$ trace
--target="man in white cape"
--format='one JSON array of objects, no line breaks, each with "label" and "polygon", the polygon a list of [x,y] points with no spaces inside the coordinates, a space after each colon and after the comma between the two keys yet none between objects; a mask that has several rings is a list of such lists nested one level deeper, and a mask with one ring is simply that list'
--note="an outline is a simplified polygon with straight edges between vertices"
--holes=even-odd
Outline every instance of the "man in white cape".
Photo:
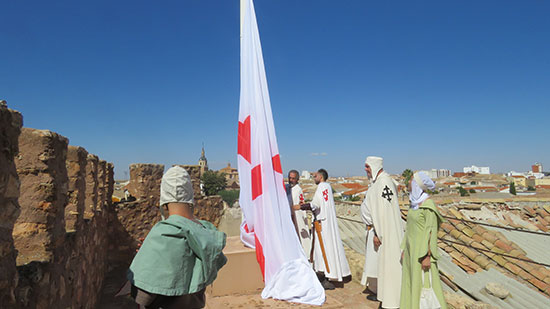
[{"label": "man in white cape", "polygon": [[309,260],[311,248],[311,240],[309,227],[307,215],[306,211],[301,209],[300,205],[304,203],[304,197],[302,189],[298,183],[299,179],[299,173],[295,170],[291,170],[288,174],[288,182],[287,191],[289,195],[289,200],[291,207],[291,211],[294,215],[293,218],[293,222],[297,231],[301,244],[304,250],[305,255]]},{"label": "man in white cape", "polygon": [[319,240],[317,235],[312,236],[314,239],[314,269],[318,274],[321,283],[325,289],[333,289],[336,287],[329,281],[334,281],[343,282],[345,277],[350,277],[351,273],[339,232],[336,215],[334,200],[331,186],[326,181],[328,177],[328,173],[324,169],[320,169],[315,175],[315,182],[318,186],[311,204],[311,208],[315,215],[317,220],[321,222],[321,233],[326,255],[329,271],[325,265]]},{"label": "man in white cape", "polygon": [[[368,156],[365,163],[365,170],[372,181],[361,208],[362,218],[367,225],[371,227],[367,241],[372,241],[372,246],[367,244],[365,267],[365,276],[377,275],[377,298],[381,303],[382,308],[399,308],[400,302],[401,276],[401,251],[400,247],[404,233],[404,228],[400,213],[396,185],[390,175],[383,170],[383,159],[379,157]],[[370,264],[372,256],[378,256],[373,258],[376,269]]]}]

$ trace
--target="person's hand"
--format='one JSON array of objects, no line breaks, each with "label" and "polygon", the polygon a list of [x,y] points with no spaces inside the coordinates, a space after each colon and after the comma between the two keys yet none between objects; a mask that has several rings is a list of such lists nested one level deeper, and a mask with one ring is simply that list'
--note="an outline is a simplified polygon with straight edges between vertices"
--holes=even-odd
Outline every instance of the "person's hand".
[{"label": "person's hand", "polygon": [[431,266],[431,262],[430,255],[428,254],[422,259],[421,266],[424,271],[428,271],[429,270]]},{"label": "person's hand", "polygon": [[301,209],[301,205],[293,205],[292,208],[294,210],[300,210]]},{"label": "person's hand", "polygon": [[375,235],[373,239],[373,242],[375,251],[377,251],[380,245],[382,244],[379,238]]}]

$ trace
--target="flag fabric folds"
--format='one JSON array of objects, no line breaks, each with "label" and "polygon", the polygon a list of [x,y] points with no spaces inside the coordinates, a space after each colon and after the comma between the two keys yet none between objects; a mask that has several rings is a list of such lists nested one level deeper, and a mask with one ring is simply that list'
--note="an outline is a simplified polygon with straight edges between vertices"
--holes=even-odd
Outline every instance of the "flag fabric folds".
[{"label": "flag fabric folds", "polygon": [[262,298],[271,298],[321,306],[325,300],[325,292],[306,258],[291,220],[290,209],[284,186],[281,162],[278,149],[269,96],[255,13],[252,0],[244,0],[244,5],[241,40],[241,89],[238,130],[238,169],[241,190],[239,200],[244,216],[241,228],[241,238],[245,245],[255,248],[258,262],[264,277],[265,287],[262,293]]}]

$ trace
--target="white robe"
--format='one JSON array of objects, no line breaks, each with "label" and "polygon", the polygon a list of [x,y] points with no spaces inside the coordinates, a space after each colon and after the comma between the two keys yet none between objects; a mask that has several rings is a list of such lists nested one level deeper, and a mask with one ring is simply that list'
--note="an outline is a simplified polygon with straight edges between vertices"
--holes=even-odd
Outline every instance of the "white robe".
[{"label": "white robe", "polygon": [[317,235],[314,236],[314,267],[315,271],[324,273],[326,277],[333,280],[342,281],[342,278],[351,275],[350,269],[345,254],[338,227],[333,196],[332,189],[328,183],[322,181],[318,186],[311,204],[318,221],[320,220],[322,229],[321,233],[323,241],[330,272],[327,272],[326,269]]},{"label": "white robe", "polygon": [[[382,243],[377,252],[377,269],[376,273],[372,272],[370,254],[374,247],[369,250],[369,245],[367,245],[367,251],[365,272],[369,278],[372,274],[376,274],[378,279],[377,286],[377,299],[382,302],[382,308],[398,308],[400,304],[401,274],[401,251],[400,246],[403,238],[404,232],[403,222],[401,218],[396,187],[394,181],[384,170],[376,179],[367,192],[365,199],[361,207],[362,217],[367,224],[371,223],[375,228],[368,233],[374,235],[374,230]],[[368,242],[373,242],[369,236]]]},{"label": "white robe", "polygon": [[[294,210],[297,227],[298,233],[303,248],[307,258],[309,259],[310,255],[311,248],[310,225],[308,224],[308,220],[306,211],[302,210]],[[301,187],[297,184],[291,189],[292,197],[292,205],[298,205],[304,201],[303,191]]]}]

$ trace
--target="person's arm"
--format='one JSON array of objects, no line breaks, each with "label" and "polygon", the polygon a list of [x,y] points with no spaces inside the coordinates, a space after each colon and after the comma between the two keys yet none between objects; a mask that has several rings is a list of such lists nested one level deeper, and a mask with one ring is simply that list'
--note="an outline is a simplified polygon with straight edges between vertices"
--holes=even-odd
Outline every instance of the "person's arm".
[{"label": "person's arm", "polygon": [[439,258],[437,251],[437,237],[438,227],[437,216],[432,209],[423,208],[425,209],[422,209],[425,222],[425,228],[424,235],[422,235],[421,247],[419,260],[420,260],[422,269],[425,271],[429,270],[431,266],[431,262]]}]

